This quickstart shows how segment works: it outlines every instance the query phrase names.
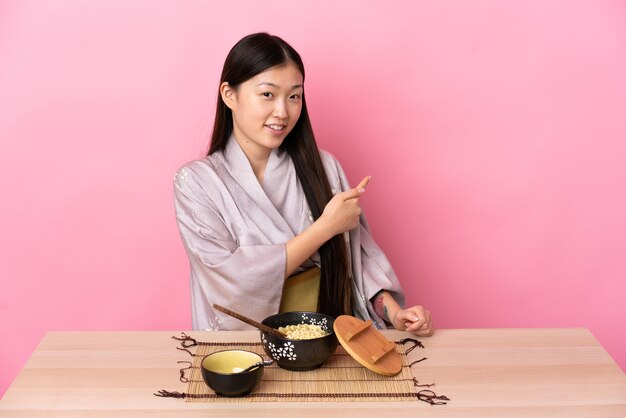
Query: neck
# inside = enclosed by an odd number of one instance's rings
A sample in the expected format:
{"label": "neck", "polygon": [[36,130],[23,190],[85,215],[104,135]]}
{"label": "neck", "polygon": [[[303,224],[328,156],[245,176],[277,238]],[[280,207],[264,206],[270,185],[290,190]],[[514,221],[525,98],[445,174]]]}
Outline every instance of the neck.
{"label": "neck", "polygon": [[240,141],[235,136],[235,139],[244,153],[251,166],[252,169],[259,183],[263,183],[264,173],[271,151],[265,148],[254,146],[256,145],[248,141]]}

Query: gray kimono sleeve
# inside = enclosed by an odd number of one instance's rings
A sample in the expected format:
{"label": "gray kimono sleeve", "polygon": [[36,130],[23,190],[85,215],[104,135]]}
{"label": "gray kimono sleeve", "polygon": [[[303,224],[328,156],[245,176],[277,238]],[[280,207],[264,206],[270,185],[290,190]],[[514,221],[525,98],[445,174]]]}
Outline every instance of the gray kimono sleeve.
{"label": "gray kimono sleeve", "polygon": [[286,259],[285,244],[262,243],[258,245],[239,245],[229,230],[225,221],[229,215],[220,210],[190,170],[183,169],[176,175],[174,193],[176,217],[181,237],[190,262],[191,275],[193,329],[229,330],[246,329],[250,327],[239,320],[213,310],[212,305],[217,303],[259,321],[278,311],[282,292]]}

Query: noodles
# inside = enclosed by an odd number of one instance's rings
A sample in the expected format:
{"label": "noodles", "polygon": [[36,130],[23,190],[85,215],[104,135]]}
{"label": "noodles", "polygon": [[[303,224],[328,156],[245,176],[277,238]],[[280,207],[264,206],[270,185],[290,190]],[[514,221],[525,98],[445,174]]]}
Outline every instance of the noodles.
{"label": "noodles", "polygon": [[279,327],[278,331],[282,332],[287,335],[288,339],[298,340],[302,340],[311,339],[322,337],[328,335],[319,325],[305,324],[299,324],[297,325],[290,325],[283,327]]}

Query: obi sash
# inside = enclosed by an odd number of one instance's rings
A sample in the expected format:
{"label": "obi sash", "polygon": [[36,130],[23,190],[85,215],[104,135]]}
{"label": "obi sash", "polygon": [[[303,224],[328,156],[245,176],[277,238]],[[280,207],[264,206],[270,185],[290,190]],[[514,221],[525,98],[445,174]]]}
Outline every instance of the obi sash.
{"label": "obi sash", "polygon": [[283,292],[280,304],[279,312],[298,311],[304,311],[317,312],[321,272],[320,268],[316,267],[287,278],[283,287]]}

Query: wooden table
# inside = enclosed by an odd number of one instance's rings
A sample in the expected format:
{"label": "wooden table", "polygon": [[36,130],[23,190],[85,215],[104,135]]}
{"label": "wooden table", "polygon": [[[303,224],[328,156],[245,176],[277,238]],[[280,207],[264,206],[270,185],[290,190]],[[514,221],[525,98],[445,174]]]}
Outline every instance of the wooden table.
{"label": "wooden table", "polygon": [[[169,338],[181,332],[51,332],[46,335],[0,402],[0,417],[65,417],[204,417],[307,417],[461,417],[626,417],[626,376],[587,329],[473,329],[469,330],[438,330],[433,337],[421,339],[425,346],[423,353],[428,359],[419,366],[419,381],[434,381],[436,391],[452,399],[446,406],[434,406],[421,402],[337,402],[213,404],[186,402],[180,399],[154,397],[153,393],[160,389],[184,392],[187,386],[180,382],[178,360],[185,360],[185,354],[175,349],[179,343]],[[257,331],[187,332],[191,336],[203,341],[259,341]],[[396,340],[408,335],[397,331],[386,331],[387,338]]]}

